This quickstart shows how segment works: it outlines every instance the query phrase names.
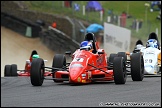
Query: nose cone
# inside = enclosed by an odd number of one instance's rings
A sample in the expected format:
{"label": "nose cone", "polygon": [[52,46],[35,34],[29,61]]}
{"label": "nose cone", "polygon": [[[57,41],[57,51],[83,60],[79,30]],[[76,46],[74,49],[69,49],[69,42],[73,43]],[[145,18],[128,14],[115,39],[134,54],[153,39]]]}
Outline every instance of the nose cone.
{"label": "nose cone", "polygon": [[71,70],[70,68],[69,74],[70,82],[75,83],[77,83],[81,81],[81,74],[83,73],[83,69],[81,68],[72,68]]}

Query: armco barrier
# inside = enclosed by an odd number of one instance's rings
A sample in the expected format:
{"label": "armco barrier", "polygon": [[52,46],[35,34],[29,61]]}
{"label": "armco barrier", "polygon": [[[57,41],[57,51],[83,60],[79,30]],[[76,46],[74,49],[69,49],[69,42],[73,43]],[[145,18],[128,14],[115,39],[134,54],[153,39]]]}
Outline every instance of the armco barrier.
{"label": "armco barrier", "polygon": [[1,25],[11,29],[12,30],[21,34],[28,37],[37,37],[39,36],[39,32],[43,30],[41,28],[40,25],[37,24],[30,21],[24,20],[19,18],[12,15],[10,15],[6,13],[1,12]]}
{"label": "armco barrier", "polygon": [[42,32],[40,34],[41,41],[49,48],[60,53],[64,53],[65,51],[69,51],[74,52],[75,50],[79,48],[79,43],[72,39],[68,36],[62,32],[56,29],[51,27],[52,26],[49,26],[49,30]]}

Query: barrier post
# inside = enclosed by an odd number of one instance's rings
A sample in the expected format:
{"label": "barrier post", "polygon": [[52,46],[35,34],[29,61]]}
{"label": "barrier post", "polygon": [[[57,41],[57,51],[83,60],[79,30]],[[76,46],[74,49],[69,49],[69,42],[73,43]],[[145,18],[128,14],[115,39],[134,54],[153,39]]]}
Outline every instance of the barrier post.
{"label": "barrier post", "polygon": [[83,15],[85,15],[85,5],[83,5]]}
{"label": "barrier post", "polygon": [[30,26],[27,26],[26,30],[26,34],[25,35],[29,37],[32,37],[32,30]]}

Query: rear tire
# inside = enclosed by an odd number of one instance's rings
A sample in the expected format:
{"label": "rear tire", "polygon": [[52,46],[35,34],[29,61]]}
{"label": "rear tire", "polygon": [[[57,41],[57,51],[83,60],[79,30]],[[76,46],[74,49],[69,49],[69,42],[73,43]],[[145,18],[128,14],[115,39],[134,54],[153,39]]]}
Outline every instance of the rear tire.
{"label": "rear tire", "polygon": [[127,76],[126,71],[126,67],[125,62],[123,57],[115,57],[113,63],[114,67],[113,65],[114,78],[115,84],[125,84]]}
{"label": "rear tire", "polygon": [[33,59],[32,61],[30,74],[31,84],[34,86],[41,86],[43,84],[44,78],[44,70],[45,72],[44,68],[45,64],[44,66],[44,62],[42,58],[36,58],[38,59]]}
{"label": "rear tire", "polygon": [[130,56],[131,58],[131,76],[133,81],[142,81],[144,77],[144,65],[143,56],[139,53],[134,53]]}
{"label": "rear tire", "polygon": [[108,69],[113,69],[113,61],[115,57],[119,57],[118,56],[117,54],[110,54],[109,59],[108,57],[108,62],[107,66],[108,64]]}
{"label": "rear tire", "polygon": [[4,76],[8,77],[6,76],[12,76],[11,73],[11,65],[5,65],[4,72]]}
{"label": "rear tire", "polygon": [[110,54],[109,58],[109,62],[112,63],[113,63],[114,58],[119,56],[117,55],[119,54]]}
{"label": "rear tire", "polygon": [[125,52],[118,52],[117,55],[118,53],[118,57],[123,57],[125,62],[127,61],[127,56]]}
{"label": "rear tire", "polygon": [[18,76],[17,71],[17,65],[16,64],[12,64],[11,67],[11,75],[14,76]]}
{"label": "rear tire", "polygon": [[[62,68],[66,66],[66,59],[64,55],[62,54],[56,54],[53,59],[53,62],[52,67],[55,68]],[[56,70],[52,69],[52,72],[54,72],[52,75],[53,78],[55,78],[55,72],[54,71]],[[58,81],[60,80],[53,79],[54,82],[64,82],[62,81]],[[59,61],[59,62],[58,63],[58,61]]]}

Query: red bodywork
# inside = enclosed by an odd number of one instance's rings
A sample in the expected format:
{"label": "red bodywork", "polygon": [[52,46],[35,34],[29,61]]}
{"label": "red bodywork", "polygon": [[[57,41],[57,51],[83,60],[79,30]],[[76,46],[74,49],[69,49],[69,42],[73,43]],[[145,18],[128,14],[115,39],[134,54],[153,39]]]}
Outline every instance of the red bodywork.
{"label": "red bodywork", "polygon": [[30,63],[27,62],[26,61],[25,68],[23,71],[18,72],[18,76],[30,76],[30,71],[31,65],[29,64],[32,62],[32,57],[29,58],[30,62]]}
{"label": "red bodywork", "polygon": [[[30,62],[30,63],[28,63],[26,62],[25,66],[25,70],[18,72],[18,76],[30,76],[31,63],[30,65],[31,61],[32,63],[32,57],[29,58]],[[44,76],[50,76],[48,75],[52,76],[51,72],[45,72]]]}
{"label": "red bodywork", "polygon": [[70,83],[89,83],[93,81],[109,81],[114,80],[113,70],[108,70],[107,66],[107,61],[106,54],[103,49],[98,49],[98,52],[103,52],[103,54],[99,54],[97,53],[95,54],[89,51],[77,49],[73,54],[72,61],[69,66],[68,69],[68,71],[59,71],[55,72],[55,78],[59,80],[65,81],[64,78],[67,78]]}

